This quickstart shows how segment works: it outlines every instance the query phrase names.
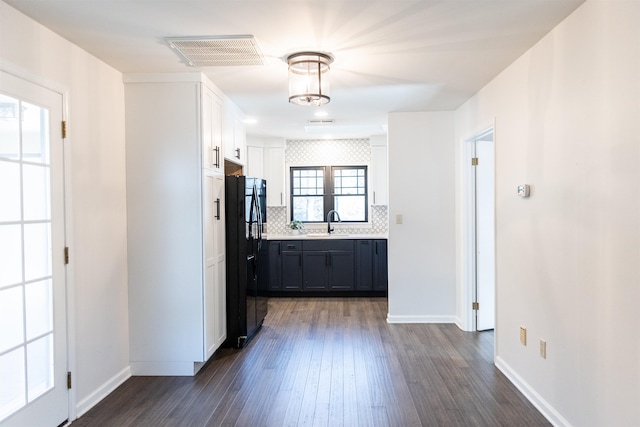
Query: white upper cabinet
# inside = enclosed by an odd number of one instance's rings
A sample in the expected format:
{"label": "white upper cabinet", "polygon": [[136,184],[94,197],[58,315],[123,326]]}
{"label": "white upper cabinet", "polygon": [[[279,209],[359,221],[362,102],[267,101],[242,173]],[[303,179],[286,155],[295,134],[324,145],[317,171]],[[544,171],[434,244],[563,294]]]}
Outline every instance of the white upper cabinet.
{"label": "white upper cabinet", "polygon": [[285,179],[285,162],[284,147],[265,147],[263,152],[264,160],[264,174],[267,181],[267,206],[286,206]]}
{"label": "white upper cabinet", "polygon": [[202,156],[203,162],[203,168],[210,169],[216,172],[224,172],[223,131],[224,109],[223,102],[211,89],[204,87],[202,93],[202,128],[203,150]]}
{"label": "white upper cabinet", "polygon": [[248,145],[247,146],[247,153],[246,172],[246,176],[261,178],[265,178],[264,173],[264,148]]}
{"label": "white upper cabinet", "polygon": [[386,136],[376,136],[370,138],[371,146],[371,166],[369,174],[370,185],[369,202],[372,205],[388,205],[388,180],[387,173],[388,169],[387,164],[387,151]]}
{"label": "white upper cabinet", "polygon": [[286,206],[285,179],[285,142],[284,138],[252,136],[247,137],[247,149],[248,155],[246,169],[246,175],[258,177],[266,179],[267,183],[267,206]]}
{"label": "white upper cabinet", "polygon": [[244,117],[240,110],[234,105],[229,102],[225,103],[224,116],[225,114],[225,135],[226,137],[224,141],[224,157],[228,160],[240,165],[244,165],[246,161],[246,133],[244,121]]}

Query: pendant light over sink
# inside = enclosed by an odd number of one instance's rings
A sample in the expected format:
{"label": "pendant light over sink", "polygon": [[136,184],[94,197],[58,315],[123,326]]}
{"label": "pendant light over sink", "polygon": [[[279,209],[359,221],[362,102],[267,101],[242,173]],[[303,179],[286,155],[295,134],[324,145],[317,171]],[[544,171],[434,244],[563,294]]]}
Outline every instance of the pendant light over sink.
{"label": "pendant light over sink", "polygon": [[324,105],[330,102],[330,97],[328,73],[330,69],[330,65],[334,59],[331,55],[326,53],[306,51],[292,54],[287,58],[289,73],[289,102],[297,105],[308,106],[319,106]]}

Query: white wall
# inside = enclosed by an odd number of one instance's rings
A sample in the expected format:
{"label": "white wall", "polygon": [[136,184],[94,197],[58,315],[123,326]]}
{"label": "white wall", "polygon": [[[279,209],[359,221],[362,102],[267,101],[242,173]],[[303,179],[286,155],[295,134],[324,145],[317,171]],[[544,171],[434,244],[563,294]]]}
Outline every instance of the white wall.
{"label": "white wall", "polygon": [[120,73],[0,1],[0,59],[4,65],[24,71],[30,76],[51,82],[57,87],[67,90],[68,136],[70,152],[66,153],[71,180],[67,184],[71,209],[67,214],[72,234],[70,243],[71,259],[69,270],[72,281],[72,304],[69,315],[75,327],[70,333],[75,345],[75,354],[71,354],[74,371],[74,390],[80,412],[84,411],[98,400],[116,384],[127,377],[129,364],[127,292],[124,116],[124,90]]}
{"label": "white wall", "polygon": [[[456,112],[456,141],[461,141],[495,118],[496,172],[497,320],[497,363],[556,424],[580,426],[640,426],[640,333],[637,326],[640,295],[640,93],[640,1],[588,1]],[[528,200],[517,197],[516,186],[522,183],[531,184],[532,194]],[[458,273],[461,269],[461,213],[458,208]],[[528,328],[528,346],[519,344],[519,326]],[[539,357],[540,338],[547,340],[547,360]],[[462,201],[459,181],[457,200]],[[458,163],[457,178],[463,176]]]}
{"label": "white wall", "polygon": [[[454,112],[419,112],[415,113],[390,113],[389,118],[388,148],[389,186],[389,308],[388,321],[393,322],[455,322],[455,261],[454,124]],[[402,224],[396,224],[396,215],[402,215]]]}

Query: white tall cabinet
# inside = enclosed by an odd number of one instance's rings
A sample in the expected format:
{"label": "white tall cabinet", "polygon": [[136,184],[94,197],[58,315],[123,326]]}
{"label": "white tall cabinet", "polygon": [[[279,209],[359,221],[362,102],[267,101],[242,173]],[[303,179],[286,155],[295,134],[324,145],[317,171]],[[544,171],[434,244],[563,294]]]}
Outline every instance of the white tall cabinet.
{"label": "white tall cabinet", "polygon": [[129,291],[130,359],[132,375],[194,375],[226,338],[226,324],[224,206],[223,95],[200,73],[177,74],[125,75],[126,142]]}

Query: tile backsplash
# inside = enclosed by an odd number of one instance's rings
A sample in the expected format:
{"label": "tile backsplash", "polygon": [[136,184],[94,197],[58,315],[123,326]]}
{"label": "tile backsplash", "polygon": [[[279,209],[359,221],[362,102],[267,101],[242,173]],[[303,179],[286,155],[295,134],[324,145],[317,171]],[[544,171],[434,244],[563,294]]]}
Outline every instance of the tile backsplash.
{"label": "tile backsplash", "polygon": [[[291,166],[349,165],[369,165],[371,161],[371,146],[368,138],[361,139],[319,140],[287,140],[285,151],[285,162],[287,169]],[[369,212],[371,227],[356,227],[350,228],[345,224],[338,226],[341,233],[354,234],[386,234],[388,230],[388,211],[387,206],[379,205],[372,205]],[[269,206],[267,210],[267,233],[281,235],[291,234],[293,232],[286,226],[289,222],[288,208],[283,206]],[[318,224],[306,224],[303,232],[326,232],[326,225]]]}
{"label": "tile backsplash", "polygon": [[333,140],[329,139],[321,140],[287,140],[285,151],[285,163],[289,166],[304,166],[311,165],[315,166],[334,165],[360,165],[369,164],[371,159],[371,148],[369,138],[362,139],[347,139]]}
{"label": "tile backsplash", "polygon": [[[371,228],[350,228],[345,224],[340,225],[340,233],[355,234],[387,234],[388,228],[388,211],[387,206],[379,205],[370,206]],[[281,206],[276,206],[272,207],[267,207],[267,218],[266,233],[281,235],[292,234],[292,230],[287,227],[288,221],[287,207]],[[303,233],[326,232],[326,225],[320,224],[306,224]]]}

